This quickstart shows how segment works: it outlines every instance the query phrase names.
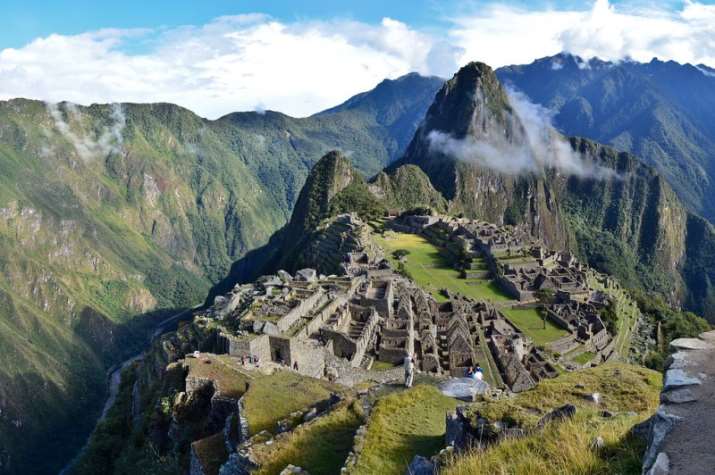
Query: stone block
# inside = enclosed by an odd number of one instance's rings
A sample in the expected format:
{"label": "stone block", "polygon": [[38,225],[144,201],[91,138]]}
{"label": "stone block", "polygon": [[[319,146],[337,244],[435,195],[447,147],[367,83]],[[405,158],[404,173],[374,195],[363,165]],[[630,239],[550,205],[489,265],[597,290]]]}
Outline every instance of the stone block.
{"label": "stone block", "polygon": [[683,369],[670,369],[666,371],[664,385],[664,391],[685,386],[700,385],[701,381],[696,377],[689,376]]}
{"label": "stone block", "polygon": [[437,473],[436,467],[434,463],[430,460],[420,455],[416,455],[410,463],[408,467],[405,475],[433,475]]}
{"label": "stone block", "polygon": [[661,403],[668,404],[680,404],[698,401],[691,389],[687,388],[683,388],[661,393]]}
{"label": "stone block", "polygon": [[670,346],[675,349],[680,350],[702,350],[715,349],[715,347],[712,343],[696,338],[679,338],[670,342]]}

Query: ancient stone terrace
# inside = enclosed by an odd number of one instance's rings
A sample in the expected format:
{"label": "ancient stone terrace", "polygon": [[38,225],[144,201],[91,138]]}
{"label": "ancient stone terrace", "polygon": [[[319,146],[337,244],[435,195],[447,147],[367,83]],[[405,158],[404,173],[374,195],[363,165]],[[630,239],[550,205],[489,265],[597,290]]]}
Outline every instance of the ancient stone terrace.
{"label": "ancient stone terrace", "polygon": [[557,350],[570,350],[579,344],[584,345],[587,350],[595,353],[604,361],[610,358],[613,354],[615,342],[600,317],[596,305],[571,300],[565,303],[557,303],[546,307],[547,317],[556,324],[569,332],[569,336],[555,342],[551,345]]}
{"label": "ancient stone terrace", "polygon": [[[408,278],[395,272],[379,251],[351,245],[341,260],[340,275],[325,276],[313,269],[303,269],[292,275],[284,271],[258,279],[254,284],[238,285],[228,295],[217,298],[214,306],[201,317],[206,327],[216,331],[217,345],[222,352],[288,367],[309,376],[335,378],[336,368],[368,371],[376,363],[399,366],[407,355],[413,355],[418,369],[439,376],[464,376],[468,368],[480,364],[490,367],[492,383],[499,385],[503,382],[515,392],[528,389],[542,379],[557,376],[551,356],[541,350],[516,326],[491,304],[448,293],[446,302],[440,303]],[[430,217],[407,222],[454,255],[460,261],[480,256],[490,267],[485,271],[501,280],[504,287],[513,286],[515,300],[536,301],[540,290],[549,290],[553,303],[543,304],[551,321],[569,335],[547,345],[551,351],[564,353],[579,346],[598,354],[601,362],[611,356],[614,342],[597,313],[600,305],[592,302],[595,295],[587,285],[587,271],[568,253],[549,251],[536,244],[519,228],[497,226],[472,220]],[[360,225],[356,218],[348,216],[337,221],[340,226]]]}

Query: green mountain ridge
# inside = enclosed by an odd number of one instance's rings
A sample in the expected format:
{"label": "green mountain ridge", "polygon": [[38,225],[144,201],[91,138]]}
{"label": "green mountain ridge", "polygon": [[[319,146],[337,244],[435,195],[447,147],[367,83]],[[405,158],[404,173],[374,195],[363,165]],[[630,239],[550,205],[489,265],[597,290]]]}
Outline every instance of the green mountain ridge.
{"label": "green mountain ridge", "polygon": [[[0,367],[0,473],[53,473],[81,445],[93,422],[105,389],[105,368],[141,348],[149,328],[164,314],[202,302],[209,288],[227,274],[232,262],[264,243],[288,218],[310,168],[326,150],[339,149],[350,153],[351,160],[363,173],[377,173],[400,149],[400,140],[390,134],[418,121],[442,80],[411,76],[402,94],[392,91],[393,102],[381,108],[368,92],[344,110],[335,110],[300,120],[273,112],[232,114],[211,122],[172,104],[125,104],[81,106],[65,103],[53,105],[22,99],[0,102],[0,343],[10,363]],[[378,89],[393,88],[393,81],[386,81]],[[33,457],[41,447],[45,455],[41,460]]]}
{"label": "green mountain ridge", "polygon": [[633,153],[658,170],[668,181],[681,199],[690,210],[712,221],[715,213],[712,197],[715,192],[715,126],[715,80],[705,67],[654,59],[647,63],[628,61],[613,63],[595,59],[587,60],[565,53],[539,59],[530,64],[500,68],[496,72],[501,81],[526,93],[531,100],[553,110],[555,124],[564,134],[583,136]]}

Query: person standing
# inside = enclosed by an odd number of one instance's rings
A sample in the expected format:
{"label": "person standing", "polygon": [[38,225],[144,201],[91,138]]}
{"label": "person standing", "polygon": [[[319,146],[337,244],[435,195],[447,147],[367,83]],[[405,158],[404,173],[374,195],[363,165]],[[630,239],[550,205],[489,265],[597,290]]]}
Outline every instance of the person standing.
{"label": "person standing", "polygon": [[483,379],[483,369],[480,367],[482,366],[477,365],[477,367],[474,374],[475,374],[475,379],[479,381],[482,381]]}
{"label": "person standing", "polygon": [[412,386],[414,375],[414,362],[413,358],[408,354],[404,359],[404,363],[405,387],[409,388]]}

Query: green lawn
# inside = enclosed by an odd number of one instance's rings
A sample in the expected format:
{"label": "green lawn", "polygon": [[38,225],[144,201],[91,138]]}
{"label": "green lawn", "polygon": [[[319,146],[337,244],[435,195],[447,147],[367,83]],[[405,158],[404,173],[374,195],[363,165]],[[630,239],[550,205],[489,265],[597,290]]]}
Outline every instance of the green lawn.
{"label": "green lawn", "polygon": [[545,345],[562,337],[568,334],[566,331],[558,327],[547,319],[544,325],[544,320],[536,308],[517,309],[513,308],[506,308],[501,310],[521,331],[533,340],[536,345]]}
{"label": "green lawn", "polygon": [[331,383],[286,371],[279,371],[269,376],[257,377],[250,381],[249,388],[245,395],[244,400],[250,433],[255,434],[265,429],[275,433],[277,421],[286,417],[291,413],[305,408],[329,397],[331,393],[340,391],[340,387]]}
{"label": "green lawn", "polygon": [[384,371],[394,369],[397,365],[393,363],[375,360],[372,365],[370,369],[374,371]]}
{"label": "green lawn", "polygon": [[592,352],[587,351],[578,355],[572,359],[574,362],[582,365],[590,362],[596,355]]}
{"label": "green lawn", "polygon": [[384,237],[375,235],[375,240],[385,251],[392,265],[397,269],[398,261],[391,254],[400,248],[410,252],[403,260],[405,269],[411,278],[419,285],[429,291],[439,301],[447,300],[438,292],[443,288],[479,300],[485,300],[493,302],[506,301],[512,300],[498,288],[492,281],[485,279],[461,279],[459,273],[451,264],[448,258],[443,255],[438,248],[419,235],[400,233],[386,233]]}
{"label": "green lawn", "polygon": [[457,406],[458,401],[443,395],[434,386],[420,385],[411,389],[391,394],[379,400],[372,412],[365,437],[363,450],[353,473],[357,475],[403,475],[409,463],[415,455],[432,456],[444,447],[445,415]]}

